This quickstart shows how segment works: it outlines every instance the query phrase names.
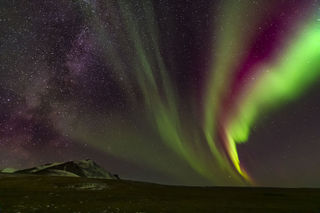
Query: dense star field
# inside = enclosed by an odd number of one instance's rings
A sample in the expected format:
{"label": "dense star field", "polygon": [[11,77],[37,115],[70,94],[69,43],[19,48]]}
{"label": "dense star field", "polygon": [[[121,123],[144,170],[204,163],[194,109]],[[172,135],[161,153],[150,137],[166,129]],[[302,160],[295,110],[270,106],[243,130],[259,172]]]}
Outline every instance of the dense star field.
{"label": "dense star field", "polygon": [[21,168],[48,162],[90,158],[124,178],[172,184],[237,186],[244,185],[299,187],[320,187],[320,133],[319,129],[320,111],[320,0],[281,0],[277,1],[251,0],[208,1],[204,0],[153,1],[149,0],[134,1],[126,0],[0,0],[0,168],[9,167]]}

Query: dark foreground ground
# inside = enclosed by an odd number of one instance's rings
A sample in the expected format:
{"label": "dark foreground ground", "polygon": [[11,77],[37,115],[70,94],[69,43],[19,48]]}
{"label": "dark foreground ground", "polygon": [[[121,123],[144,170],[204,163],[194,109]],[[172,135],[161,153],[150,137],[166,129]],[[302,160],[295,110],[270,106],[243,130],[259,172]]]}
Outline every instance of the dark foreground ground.
{"label": "dark foreground ground", "polygon": [[81,178],[65,177],[25,176],[14,177],[6,176],[0,176],[0,213],[20,212],[23,213],[33,212],[46,213],[55,212],[78,213],[82,212],[103,213],[111,212],[115,213],[130,212],[139,213],[158,212],[201,213],[206,212],[229,213],[258,213],[262,212],[269,213],[320,213],[320,190],[316,189],[287,189],[265,188],[241,188],[187,187],[167,186],[145,183],[117,180],[105,180]]}

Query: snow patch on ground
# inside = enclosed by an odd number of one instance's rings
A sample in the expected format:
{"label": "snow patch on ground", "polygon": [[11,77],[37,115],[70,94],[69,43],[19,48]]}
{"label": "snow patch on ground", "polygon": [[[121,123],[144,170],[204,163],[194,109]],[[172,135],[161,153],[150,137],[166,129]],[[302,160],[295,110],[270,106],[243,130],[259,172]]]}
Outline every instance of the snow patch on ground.
{"label": "snow patch on ground", "polygon": [[78,184],[70,185],[67,187],[71,189],[82,190],[92,190],[96,191],[101,190],[108,189],[110,188],[107,184],[103,183],[82,183]]}

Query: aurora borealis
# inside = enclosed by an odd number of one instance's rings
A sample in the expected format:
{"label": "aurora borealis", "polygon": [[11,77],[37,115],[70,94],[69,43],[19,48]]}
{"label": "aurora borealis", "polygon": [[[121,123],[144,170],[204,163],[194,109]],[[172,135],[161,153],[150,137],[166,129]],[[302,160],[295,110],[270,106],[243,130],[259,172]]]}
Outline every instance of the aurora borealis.
{"label": "aurora borealis", "polygon": [[254,0],[204,1],[180,1],[78,0],[12,1],[7,0],[0,3],[0,108],[0,167],[25,167],[41,163],[87,158],[91,158],[124,178],[173,184],[210,185],[315,186],[320,186],[318,168],[320,164],[318,123],[320,118],[319,86],[320,72],[320,4],[318,0],[303,1],[293,0],[272,1]]}

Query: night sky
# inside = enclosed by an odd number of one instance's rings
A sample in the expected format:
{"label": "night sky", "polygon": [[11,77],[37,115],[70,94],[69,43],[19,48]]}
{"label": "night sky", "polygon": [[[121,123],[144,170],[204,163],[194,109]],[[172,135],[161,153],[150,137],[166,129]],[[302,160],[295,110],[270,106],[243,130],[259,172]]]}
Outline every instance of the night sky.
{"label": "night sky", "polygon": [[231,0],[227,1],[189,0],[136,0],[0,0],[0,168],[10,167],[22,168],[50,162],[73,160],[90,158],[122,178],[168,184],[201,185],[309,187],[320,187],[320,0]]}

